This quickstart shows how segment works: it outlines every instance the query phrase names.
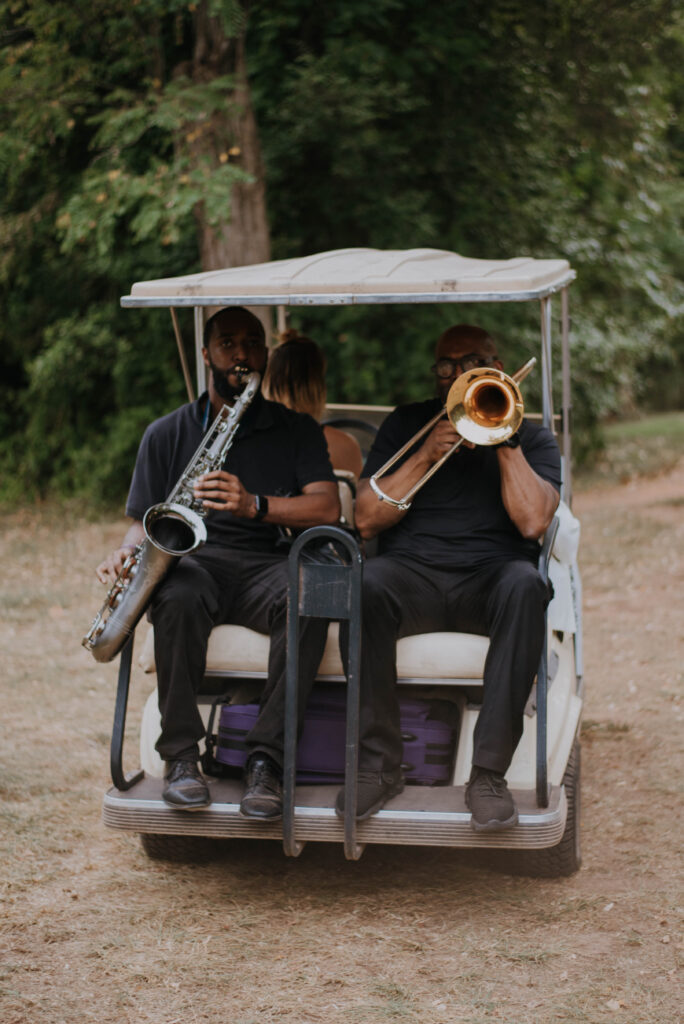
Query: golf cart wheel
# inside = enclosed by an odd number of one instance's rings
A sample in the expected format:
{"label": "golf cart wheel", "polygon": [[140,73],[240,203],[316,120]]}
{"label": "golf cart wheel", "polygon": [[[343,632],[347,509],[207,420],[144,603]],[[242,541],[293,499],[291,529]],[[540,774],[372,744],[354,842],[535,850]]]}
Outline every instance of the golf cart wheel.
{"label": "golf cart wheel", "polygon": [[580,744],[575,740],[563,779],[568,806],[566,825],[562,838],[556,846],[535,850],[517,851],[506,854],[505,870],[513,874],[544,878],[566,877],[575,873],[581,865],[580,827],[581,789],[581,767]]}
{"label": "golf cart wheel", "polygon": [[201,863],[209,860],[216,855],[216,848],[217,844],[206,838],[196,836],[143,833],[140,837],[143,850],[150,859],[181,863]]}

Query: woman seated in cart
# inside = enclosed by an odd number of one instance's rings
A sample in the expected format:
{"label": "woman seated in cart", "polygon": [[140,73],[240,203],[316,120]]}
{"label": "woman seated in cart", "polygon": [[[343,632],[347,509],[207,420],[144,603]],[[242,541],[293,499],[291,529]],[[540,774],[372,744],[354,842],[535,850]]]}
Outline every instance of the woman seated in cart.
{"label": "woman seated in cart", "polygon": [[[264,381],[264,393],[268,398],[280,402],[291,409],[309,414],[318,421],[322,419],[326,403],[326,363],[324,354],[318,345],[312,340],[292,330],[284,333],[281,342],[270,354]],[[360,446],[354,437],[333,425],[324,424],[323,429],[333,469],[353,474],[354,482],[358,481],[363,467],[363,460]]]}

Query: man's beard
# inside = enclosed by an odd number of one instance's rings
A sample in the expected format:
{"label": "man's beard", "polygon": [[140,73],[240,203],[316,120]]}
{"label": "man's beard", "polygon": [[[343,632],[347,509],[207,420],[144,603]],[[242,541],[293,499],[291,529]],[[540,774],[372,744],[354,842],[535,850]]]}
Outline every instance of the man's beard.
{"label": "man's beard", "polygon": [[209,358],[209,364],[212,374],[214,387],[218,395],[226,401],[231,402],[235,400],[242,392],[246,386],[247,374],[243,377],[240,386],[234,387],[229,381],[228,376],[235,373],[235,367],[226,373],[219,370]]}

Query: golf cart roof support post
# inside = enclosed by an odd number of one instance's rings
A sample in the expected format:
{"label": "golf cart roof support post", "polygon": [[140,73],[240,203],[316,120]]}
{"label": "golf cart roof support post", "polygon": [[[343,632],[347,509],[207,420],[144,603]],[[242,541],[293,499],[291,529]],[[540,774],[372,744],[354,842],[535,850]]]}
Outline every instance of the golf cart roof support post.
{"label": "golf cart roof support post", "polygon": [[186,356],[184,349],[181,333],[176,311],[175,307],[170,307],[170,313],[182,368],[186,388],[190,402],[194,401],[195,396]]}
{"label": "golf cart roof support post", "polygon": [[194,306],[194,313],[195,351],[196,363],[196,372],[197,388],[198,394],[202,394],[206,390],[207,382],[206,366],[202,355],[204,320],[203,310],[201,306]]}
{"label": "golf cart roof support post", "polygon": [[563,497],[567,505],[571,508],[572,500],[571,431],[571,397],[570,374],[570,328],[569,305],[569,291],[567,286],[561,290],[561,322],[562,360],[562,441],[563,467]]}
{"label": "golf cart roof support post", "polygon": [[541,300],[541,352],[542,358],[541,362],[542,378],[542,407],[543,423],[549,430],[554,430],[553,394],[552,387],[552,360],[551,337],[552,330],[551,299],[547,296]]}
{"label": "golf cart roof support post", "polygon": [[285,305],[281,304],[277,306],[277,315],[276,330],[281,337],[287,329],[287,321],[288,311]]}
{"label": "golf cart roof support post", "polygon": [[[544,620],[544,640],[537,673],[536,690],[536,783],[537,805],[542,808],[549,806],[549,793],[547,763],[547,743],[548,739],[547,718],[548,664],[548,616],[545,611]],[[548,566],[559,525],[558,517],[554,516],[544,536],[542,547],[538,561],[538,570],[543,581],[548,583]]]}

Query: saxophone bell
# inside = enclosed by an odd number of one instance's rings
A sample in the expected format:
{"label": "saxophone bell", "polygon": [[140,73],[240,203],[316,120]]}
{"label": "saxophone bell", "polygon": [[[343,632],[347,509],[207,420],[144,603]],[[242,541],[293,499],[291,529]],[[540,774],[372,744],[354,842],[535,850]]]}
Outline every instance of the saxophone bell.
{"label": "saxophone bell", "polygon": [[204,543],[207,535],[204,521],[197,513],[188,507],[173,503],[164,502],[150,507],[146,512],[143,519],[143,525],[147,539],[166,554],[178,557],[191,553]]}

